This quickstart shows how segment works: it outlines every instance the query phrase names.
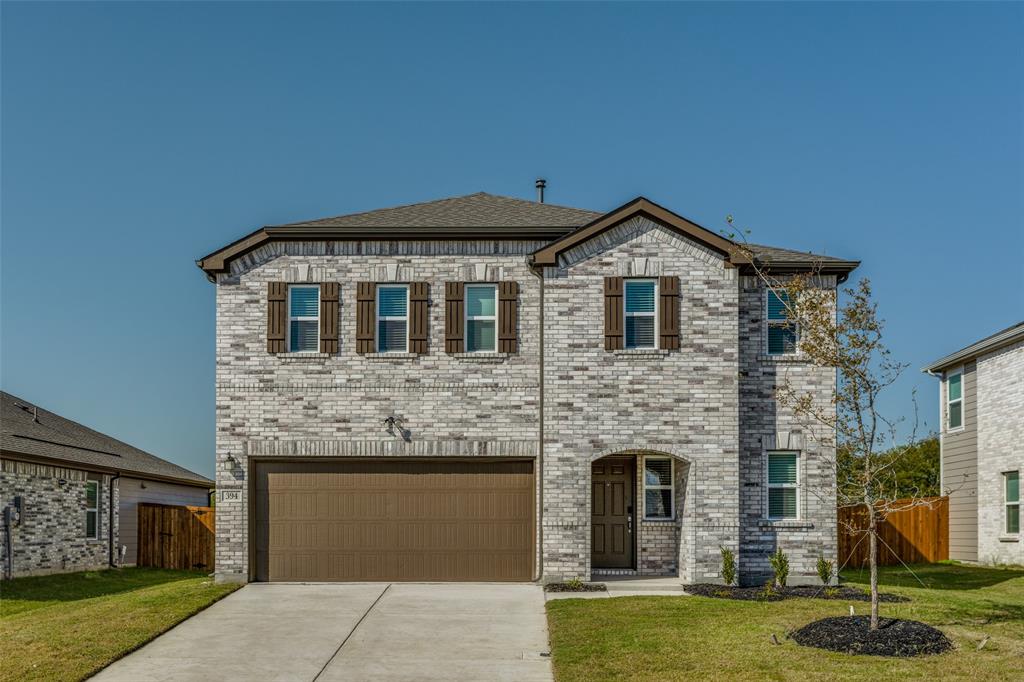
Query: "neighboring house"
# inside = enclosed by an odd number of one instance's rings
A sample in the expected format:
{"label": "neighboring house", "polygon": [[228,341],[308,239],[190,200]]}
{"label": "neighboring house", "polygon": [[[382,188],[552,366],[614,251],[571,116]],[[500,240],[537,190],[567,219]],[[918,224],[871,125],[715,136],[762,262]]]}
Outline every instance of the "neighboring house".
{"label": "neighboring house", "polygon": [[1024,323],[1021,322],[928,365],[922,370],[940,378],[940,408],[941,488],[949,491],[949,555],[951,559],[974,562],[1024,564],[1024,539],[1021,535],[1021,474],[1024,469]]}
{"label": "neighboring house", "polygon": [[3,391],[0,395],[2,426],[0,437],[0,488],[4,513],[2,565],[4,577],[96,569],[121,564],[120,548],[125,547],[123,565],[135,564],[137,545],[137,510],[139,502],[207,506],[213,482],[193,472],[55,414]]}
{"label": "neighboring house", "polygon": [[[773,388],[783,374],[829,405],[836,371],[813,366],[794,350],[795,333],[733,242],[641,197],[607,214],[479,193],[472,195],[257,230],[197,262],[216,285],[217,571],[220,580],[555,580],[613,573],[676,576],[687,582],[719,581],[720,546],[735,550],[744,582],[760,581],[770,572],[768,555],[779,545],[789,553],[793,580],[810,579],[819,553],[835,558],[837,537],[832,451],[775,402]],[[820,285],[833,289],[858,263],[784,249],[753,247],[761,264],[779,274],[820,270]]]}

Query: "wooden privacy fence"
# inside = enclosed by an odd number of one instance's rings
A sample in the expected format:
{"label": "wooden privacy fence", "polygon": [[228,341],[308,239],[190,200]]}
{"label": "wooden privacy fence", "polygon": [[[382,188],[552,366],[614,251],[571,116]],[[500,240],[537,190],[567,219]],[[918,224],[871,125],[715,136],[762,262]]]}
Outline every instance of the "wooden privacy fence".
{"label": "wooden privacy fence", "polygon": [[138,507],[138,548],[137,565],[141,566],[174,569],[203,570],[212,571],[214,567],[215,527],[215,513],[212,507],[180,506],[140,503]]}
{"label": "wooden privacy fence", "polygon": [[[948,497],[922,498],[929,504],[923,504],[889,514],[879,525],[878,565],[898,565],[902,562],[909,563],[934,562],[948,559],[949,551],[948,535],[949,525]],[[868,525],[867,508],[863,505],[838,508],[838,564],[854,567],[867,566],[869,558],[869,541],[865,531]],[[897,500],[892,505],[908,504],[911,500]]]}

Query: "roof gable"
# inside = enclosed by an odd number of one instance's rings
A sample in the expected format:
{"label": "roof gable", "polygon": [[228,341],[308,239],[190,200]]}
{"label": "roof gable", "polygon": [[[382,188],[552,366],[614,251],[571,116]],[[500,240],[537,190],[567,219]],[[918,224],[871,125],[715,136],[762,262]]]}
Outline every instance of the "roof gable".
{"label": "roof gable", "polygon": [[700,226],[658,205],[643,197],[639,197],[562,237],[540,250],[534,253],[534,264],[542,266],[550,266],[557,265],[559,256],[567,250],[585,242],[629,220],[639,216],[645,217],[683,236],[696,241],[718,253],[734,265],[748,262],[735,243]]}

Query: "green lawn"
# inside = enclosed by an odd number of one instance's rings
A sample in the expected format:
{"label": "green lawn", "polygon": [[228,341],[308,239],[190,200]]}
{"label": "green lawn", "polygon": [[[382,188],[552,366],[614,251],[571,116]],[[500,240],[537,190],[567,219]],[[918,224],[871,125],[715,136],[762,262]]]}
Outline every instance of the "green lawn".
{"label": "green lawn", "polygon": [[23,578],[3,582],[0,591],[0,680],[80,680],[102,668],[234,590],[237,585],[217,585],[203,573],[140,568],[123,569]]}
{"label": "green lawn", "polygon": [[[912,659],[854,656],[801,647],[785,637],[786,632],[824,616],[848,614],[849,602],[797,599],[774,603],[746,602],[697,597],[634,597],[587,600],[560,600],[547,603],[553,659],[557,680],[633,679],[638,680],[707,679],[842,680],[916,679],[1021,680],[1024,669],[1024,569],[981,568],[949,563],[911,567],[926,585],[924,589],[904,567],[880,569],[882,590],[907,595],[912,602],[881,605],[882,615],[920,620],[942,629],[955,643],[956,649],[948,654]],[[867,571],[844,571],[845,583],[867,587]],[[854,603],[857,614],[867,614],[867,602]],[[990,638],[983,650],[976,650],[979,641]],[[770,642],[773,632],[782,644]]]}

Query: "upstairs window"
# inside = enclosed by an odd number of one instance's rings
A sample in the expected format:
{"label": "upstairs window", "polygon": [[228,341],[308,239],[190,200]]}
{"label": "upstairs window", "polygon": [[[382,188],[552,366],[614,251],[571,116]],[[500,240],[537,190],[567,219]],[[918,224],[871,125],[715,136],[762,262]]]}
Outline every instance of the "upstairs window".
{"label": "upstairs window", "polygon": [[643,457],[644,517],[648,519],[661,520],[668,520],[674,518],[673,460],[668,457]]}
{"label": "upstairs window", "polygon": [[1019,470],[1004,473],[1005,529],[1005,534],[1015,535],[1020,533],[1020,473]]}
{"label": "upstairs window", "polygon": [[408,353],[408,305],[409,291],[407,285],[377,285],[377,353]]}
{"label": "upstairs window", "polygon": [[287,345],[289,352],[316,352],[319,348],[319,324],[320,292],[318,286],[290,286],[288,292],[289,298],[288,303],[289,317]]}
{"label": "upstairs window", "polygon": [[798,454],[794,452],[769,452],[767,456],[768,512],[768,519],[798,519],[799,474],[798,469]]}
{"label": "upstairs window", "polygon": [[99,531],[99,481],[95,480],[87,480],[85,491],[86,495],[85,516],[85,532],[86,538],[93,539],[97,539]]}
{"label": "upstairs window", "polygon": [[625,334],[624,345],[626,349],[647,349],[656,347],[656,325],[655,318],[656,312],[657,286],[655,280],[625,280],[624,285],[624,306]]}
{"label": "upstairs window", "polygon": [[474,284],[465,286],[465,352],[497,352],[497,335],[496,331],[497,323],[497,286],[492,284],[478,285]]}
{"label": "upstairs window", "polygon": [[955,430],[963,428],[963,375],[962,370],[958,370],[947,375],[946,383],[947,413],[947,430]]}
{"label": "upstairs window", "polygon": [[798,329],[796,323],[788,318],[787,307],[789,303],[789,294],[784,291],[774,291],[770,289],[767,292],[766,307],[767,333],[767,355],[781,355],[792,354],[797,351],[798,335]]}

